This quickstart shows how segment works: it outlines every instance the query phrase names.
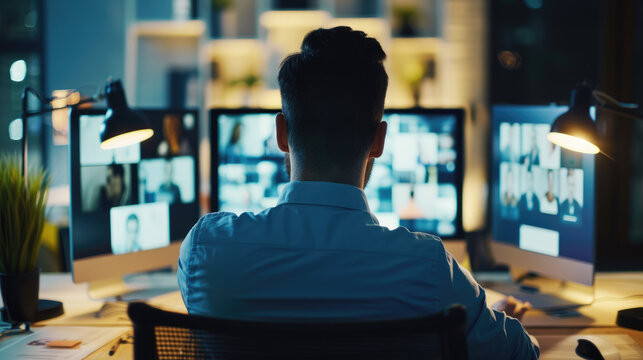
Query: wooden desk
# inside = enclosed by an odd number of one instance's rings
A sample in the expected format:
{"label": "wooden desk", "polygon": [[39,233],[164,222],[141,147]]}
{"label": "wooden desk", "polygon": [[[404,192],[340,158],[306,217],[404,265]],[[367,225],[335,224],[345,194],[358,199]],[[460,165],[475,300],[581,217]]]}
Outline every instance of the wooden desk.
{"label": "wooden desk", "polygon": [[[590,305],[581,307],[577,309],[579,316],[573,317],[554,317],[544,312],[531,309],[522,320],[523,326],[529,330],[537,328],[593,328],[598,327],[603,328],[615,327],[617,311],[626,308],[643,307],[643,272],[615,272],[613,273],[597,273],[595,279],[594,302]],[[505,296],[492,290],[487,290],[487,302],[489,306]]]}
{"label": "wooden desk", "polygon": [[121,344],[113,356],[109,356],[109,352],[116,341],[109,343],[105,344],[105,345],[84,359],[89,360],[132,360],[134,356],[133,355],[133,344]]}

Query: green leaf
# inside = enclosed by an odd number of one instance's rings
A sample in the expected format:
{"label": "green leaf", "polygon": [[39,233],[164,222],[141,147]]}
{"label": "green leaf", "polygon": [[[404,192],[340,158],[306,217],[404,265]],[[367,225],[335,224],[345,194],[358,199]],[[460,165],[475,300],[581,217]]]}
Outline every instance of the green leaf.
{"label": "green leaf", "polygon": [[11,273],[30,272],[36,270],[37,260],[45,218],[45,212],[47,196],[50,180],[46,172],[40,168],[29,169],[28,180],[26,187],[24,177],[22,173],[20,159],[15,156],[11,157],[5,155],[0,160],[0,273]]}

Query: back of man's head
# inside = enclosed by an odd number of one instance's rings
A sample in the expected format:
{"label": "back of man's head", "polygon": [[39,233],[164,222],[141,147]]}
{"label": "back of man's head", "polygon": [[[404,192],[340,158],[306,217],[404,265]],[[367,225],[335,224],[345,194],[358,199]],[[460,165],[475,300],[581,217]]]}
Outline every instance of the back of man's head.
{"label": "back of man's head", "polygon": [[363,160],[372,145],[377,126],[382,117],[388,78],[383,65],[386,55],[377,41],[360,31],[354,31],[348,27],[337,27],[329,29],[320,29],[312,31],[304,38],[300,53],[290,55],[282,63],[278,78],[281,92],[283,112],[288,126],[288,141],[293,159],[319,170],[339,168],[356,165],[359,160]]}

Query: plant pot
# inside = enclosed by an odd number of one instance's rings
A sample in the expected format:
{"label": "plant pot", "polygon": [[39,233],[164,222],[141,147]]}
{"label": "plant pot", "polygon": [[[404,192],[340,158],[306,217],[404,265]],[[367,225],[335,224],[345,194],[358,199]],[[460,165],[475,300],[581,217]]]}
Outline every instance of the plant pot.
{"label": "plant pot", "polygon": [[14,325],[25,323],[31,323],[35,321],[38,308],[39,298],[39,270],[29,273],[18,273],[0,274],[0,289],[7,316],[4,320],[10,322]]}

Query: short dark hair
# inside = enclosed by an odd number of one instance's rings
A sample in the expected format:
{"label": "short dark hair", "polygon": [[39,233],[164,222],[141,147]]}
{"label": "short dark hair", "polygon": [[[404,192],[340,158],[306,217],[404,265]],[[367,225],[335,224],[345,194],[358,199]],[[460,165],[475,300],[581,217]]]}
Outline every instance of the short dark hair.
{"label": "short dark hair", "polygon": [[109,167],[111,169],[112,173],[114,176],[118,176],[122,178],[124,177],[124,169],[123,165],[119,164],[110,164]]}
{"label": "short dark hair", "polygon": [[289,145],[296,153],[297,159],[321,169],[337,166],[351,166],[369,150],[372,145],[377,126],[382,117],[388,80],[383,64],[386,54],[376,39],[368,37],[363,31],[354,31],[349,27],[341,26],[328,29],[317,29],[307,34],[302,43],[301,52],[290,55],[282,62],[278,77],[282,101],[282,110],[287,121]]}
{"label": "short dark hair", "polygon": [[126,223],[129,223],[131,221],[135,221],[137,224],[138,227],[139,223],[139,219],[137,215],[133,213],[127,217]]}

